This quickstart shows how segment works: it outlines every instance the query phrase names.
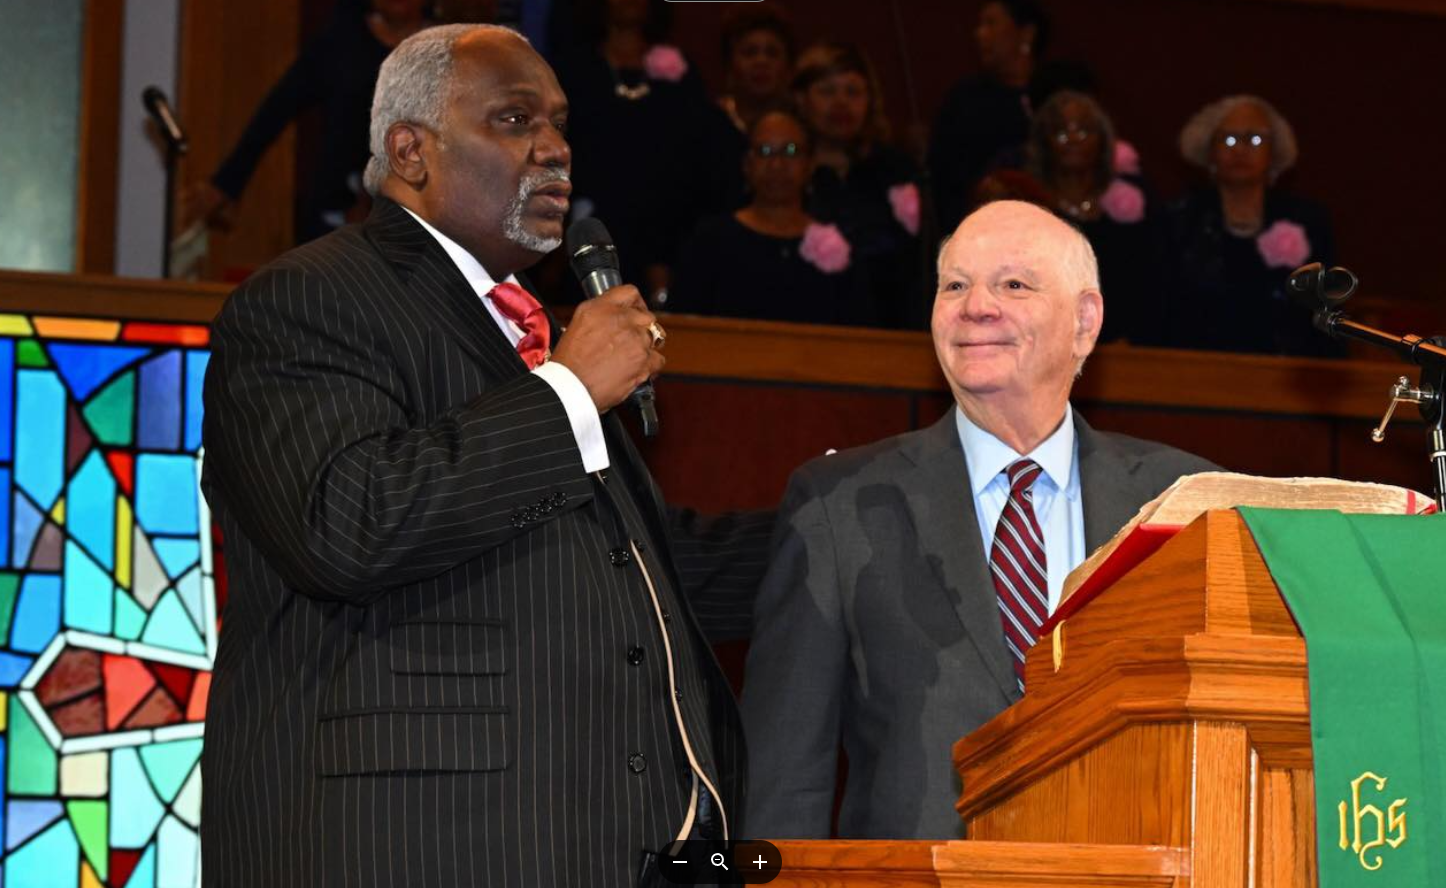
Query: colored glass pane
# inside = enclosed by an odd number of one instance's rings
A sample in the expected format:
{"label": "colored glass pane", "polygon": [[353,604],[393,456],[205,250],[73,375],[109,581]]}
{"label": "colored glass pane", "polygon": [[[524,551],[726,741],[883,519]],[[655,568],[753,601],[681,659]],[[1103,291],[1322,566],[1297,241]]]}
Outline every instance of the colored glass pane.
{"label": "colored glass pane", "polygon": [[36,698],[47,708],[61,704],[100,690],[103,682],[100,652],[71,646],[66,648],[55,660],[35,687]]}
{"label": "colored glass pane", "polygon": [[161,799],[169,803],[177,797],[185,781],[199,760],[203,740],[196,738],[149,745],[140,749],[141,759]]}
{"label": "colored glass pane", "polygon": [[164,873],[165,885],[184,886],[195,885],[199,873],[200,849],[198,836],[174,817],[167,816],[158,831],[157,848],[157,873]]}
{"label": "colored glass pane", "polygon": [[201,574],[199,569],[193,569],[178,582],[176,587],[183,605],[197,630],[203,637],[205,634],[205,621]]}
{"label": "colored glass pane", "polygon": [[133,545],[134,520],[129,501],[124,496],[114,497],[115,513],[114,543],[115,547],[115,577],[120,587],[128,589],[131,585],[131,560]]}
{"label": "colored glass pane", "polygon": [[155,554],[148,537],[137,527],[134,532],[133,561],[133,584],[132,589],[135,599],[141,607],[148,611],[153,608],[156,602],[168,586],[170,581]]}
{"label": "colored glass pane", "polygon": [[50,366],[49,359],[38,341],[30,339],[17,342],[16,351],[16,362],[19,367],[40,368],[46,368]]}
{"label": "colored glass pane", "polygon": [[169,577],[178,577],[198,563],[200,556],[200,544],[194,537],[184,538],[152,537],[152,544],[156,554]]}
{"label": "colored glass pane", "polygon": [[72,404],[67,406],[68,420],[66,425],[67,435],[65,469],[67,475],[73,474],[94,445],[94,439],[76,407]]}
{"label": "colored glass pane", "polygon": [[147,355],[149,350],[143,348],[87,344],[51,343],[47,348],[53,364],[67,383],[76,401],[85,401],[103,384],[123,368]]}
{"label": "colored glass pane", "polygon": [[119,486],[128,498],[134,498],[134,455],[124,451],[107,451],[106,459]]}
{"label": "colored glass pane", "polygon": [[73,339],[103,341],[114,341],[118,337],[121,325],[119,321],[94,319],[68,318],[36,316],[31,320],[39,337],[54,339]]}
{"label": "colored glass pane", "polygon": [[115,730],[139,703],[150,693],[156,682],[155,678],[140,661],[132,657],[108,654],[103,657],[107,719],[108,729]]}
{"label": "colored glass pane", "polygon": [[152,845],[146,848],[130,878],[125,884],[125,888],[170,888],[164,885],[158,886],[156,879],[156,848]]}
{"label": "colored glass pane", "polygon": [[15,687],[20,683],[35,659],[7,652],[0,652],[0,687]]}
{"label": "colored glass pane", "polygon": [[103,567],[109,570],[114,569],[116,532],[115,517],[116,484],[100,452],[92,450],[70,482],[67,495],[68,529],[73,538]]}
{"label": "colored glass pane", "polygon": [[28,564],[30,553],[43,520],[43,515],[23,493],[15,491],[13,497],[14,506],[10,563],[18,567],[22,567]]}
{"label": "colored glass pane", "polygon": [[187,721],[200,721],[204,719],[209,689],[211,682],[211,672],[203,672],[198,674],[197,679],[186,712]]}
{"label": "colored glass pane", "polygon": [[57,788],[57,760],[55,752],[17,696],[12,695],[8,701],[7,796],[54,796]]}
{"label": "colored glass pane", "polygon": [[153,728],[180,723],[184,717],[180,707],[161,686],[156,686],[122,724],[122,729],[129,730],[144,728]]}
{"label": "colored glass pane", "polygon": [[33,336],[33,329],[28,319],[22,315],[10,314],[0,314],[0,336],[12,337],[17,336]]}
{"label": "colored glass pane", "polygon": [[38,836],[7,856],[5,863],[6,886],[31,886],[35,888],[77,885],[79,877],[80,854],[75,834],[67,822],[63,821],[55,824]]}
{"label": "colored glass pane", "polygon": [[30,574],[25,576],[21,584],[19,597],[14,614],[10,647],[14,650],[27,653],[38,653],[45,649],[59,631],[61,606],[61,584],[58,575]]}
{"label": "colored glass pane", "polygon": [[133,599],[121,589],[116,589],[115,594],[115,635],[124,640],[133,641],[138,640],[144,628],[147,615]]}
{"label": "colored glass pane", "polygon": [[62,564],[61,554],[64,540],[63,533],[57,524],[46,522],[32,551],[28,568],[32,571],[60,571]]}
{"label": "colored glass pane", "polygon": [[14,472],[17,486],[25,490],[44,510],[48,510],[59,495],[63,481],[64,438],[66,410],[64,388],[52,372],[34,370],[22,370],[17,373],[16,422],[24,432],[16,435]]}
{"label": "colored glass pane", "polygon": [[0,567],[8,566],[9,546],[3,542],[9,538],[11,529],[10,512],[10,471],[8,467],[0,467]]}
{"label": "colored glass pane", "polygon": [[180,600],[178,593],[173,590],[165,593],[154,609],[142,635],[142,641],[158,647],[195,654],[205,654],[205,645]]}
{"label": "colored glass pane", "polygon": [[196,767],[191,773],[177,796],[172,808],[181,820],[194,828],[199,827],[200,820],[201,780],[200,768]]}
{"label": "colored glass pane", "polygon": [[199,521],[197,503],[196,463],[193,457],[143,453],[138,456],[136,463],[136,512],[140,525],[151,533],[166,533],[180,535],[197,535]]}
{"label": "colored glass pane", "polygon": [[68,798],[99,798],[106,795],[109,785],[109,768],[110,754],[105,750],[64,756],[60,763],[60,785],[61,795]]}
{"label": "colored glass pane", "polygon": [[5,846],[7,851],[18,847],[62,817],[63,809],[58,802],[48,801],[13,801],[7,805]]}
{"label": "colored glass pane", "polygon": [[85,857],[103,880],[108,867],[108,846],[107,833],[108,819],[107,804],[103,801],[71,801],[66,803],[66,811]]}
{"label": "colored glass pane", "polygon": [[111,812],[110,832],[112,845],[123,848],[140,848],[149,843],[165,810],[153,791],[134,748],[121,748],[112,752],[111,775]]}
{"label": "colored glass pane", "polygon": [[64,580],[64,622],[67,627],[108,635],[113,627],[113,596],[114,584],[109,574],[72,541],[65,545]]}
{"label": "colored glass pane", "polygon": [[14,416],[12,410],[14,391],[15,345],[13,339],[0,338],[0,461],[8,462],[12,457],[13,436],[12,432]]}
{"label": "colored glass pane", "polygon": [[101,695],[97,693],[47,710],[47,716],[62,738],[81,737],[104,733],[106,729],[104,717],[104,703]]}
{"label": "colored glass pane", "polygon": [[197,451],[201,446],[203,403],[202,393],[205,373],[209,359],[209,352],[191,350],[186,353],[186,378],[184,411],[185,415],[184,448],[188,451]]}
{"label": "colored glass pane", "polygon": [[82,408],[83,416],[99,441],[109,446],[130,446],[133,441],[133,430],[135,387],[135,374],[127,371],[104,388]]}
{"label": "colored glass pane", "polygon": [[173,349],[147,361],[140,368],[140,390],[137,429],[137,443],[140,448],[173,451],[178,450],[181,442],[182,376],[181,352]]}
{"label": "colored glass pane", "polygon": [[148,667],[158,680],[177,701],[189,701],[191,690],[194,685],[196,676],[195,670],[163,663],[149,663]]}
{"label": "colored glass pane", "polygon": [[112,846],[110,856],[110,873],[112,877],[112,884],[116,886],[128,886],[130,877],[133,872],[137,867],[142,854],[139,850],[125,849],[118,849]]}
{"label": "colored glass pane", "polygon": [[129,322],[124,325],[121,337],[123,341],[196,346],[206,346],[209,342],[209,329],[203,326],[138,322]]}
{"label": "colored glass pane", "polygon": [[9,632],[12,621],[16,599],[18,595],[20,578],[16,573],[0,573],[0,645],[5,645],[9,637]]}

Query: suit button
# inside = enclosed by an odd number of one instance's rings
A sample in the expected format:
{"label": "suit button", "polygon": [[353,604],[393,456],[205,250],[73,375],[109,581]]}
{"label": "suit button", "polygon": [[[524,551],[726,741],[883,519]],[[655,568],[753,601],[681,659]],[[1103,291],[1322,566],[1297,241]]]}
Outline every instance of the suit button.
{"label": "suit button", "polygon": [[645,651],[643,647],[639,646],[633,646],[628,649],[626,656],[628,663],[633,666],[638,666],[645,660]]}
{"label": "suit button", "polygon": [[568,498],[566,493],[560,491],[553,494],[550,500],[553,506],[559,508],[565,505]]}
{"label": "suit button", "polygon": [[514,513],[511,518],[511,524],[513,528],[520,529],[526,525],[527,521],[521,513]]}
{"label": "suit button", "polygon": [[632,542],[636,547],[639,552],[646,551],[646,547],[643,541],[639,540],[633,540]]}
{"label": "suit button", "polygon": [[675,699],[681,702],[683,698],[683,693],[678,689],[675,693]]}
{"label": "suit button", "polygon": [[629,756],[628,761],[628,768],[634,774],[641,774],[646,770],[647,764],[646,758],[641,754],[636,753]]}
{"label": "suit button", "polygon": [[612,566],[621,567],[628,565],[632,560],[631,554],[627,549],[619,547],[610,551],[609,556]]}
{"label": "suit button", "polygon": [[665,623],[671,623],[671,613],[666,610],[662,610],[662,618]]}

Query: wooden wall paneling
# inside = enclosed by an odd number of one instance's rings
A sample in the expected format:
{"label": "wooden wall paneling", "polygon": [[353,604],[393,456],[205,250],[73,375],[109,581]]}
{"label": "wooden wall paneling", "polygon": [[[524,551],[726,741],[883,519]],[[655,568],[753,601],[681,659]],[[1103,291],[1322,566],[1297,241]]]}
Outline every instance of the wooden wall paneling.
{"label": "wooden wall paneling", "polygon": [[[298,52],[299,9],[294,0],[182,0],[179,107],[191,144],[179,167],[178,193],[191,183],[207,181],[234,144],[267,92],[291,63]],[[234,277],[273,258],[293,245],[294,192],[294,128],[289,128],[265,154],[240,201],[234,227],[229,233],[211,232],[208,278]]]}
{"label": "wooden wall paneling", "polygon": [[77,227],[75,268],[80,273],[105,274],[114,271],[117,203],[122,52],[125,0],[89,0],[85,8],[84,41],[81,80],[80,142],[77,172]]}
{"label": "wooden wall paneling", "polygon": [[[664,492],[674,500],[707,511],[774,507],[780,499],[791,471],[807,460],[824,455],[825,450],[855,447],[910,429],[910,397],[905,393],[723,382],[663,377],[657,384],[661,432],[653,441],[635,436]],[[624,414],[631,419],[633,411],[624,407]]]}

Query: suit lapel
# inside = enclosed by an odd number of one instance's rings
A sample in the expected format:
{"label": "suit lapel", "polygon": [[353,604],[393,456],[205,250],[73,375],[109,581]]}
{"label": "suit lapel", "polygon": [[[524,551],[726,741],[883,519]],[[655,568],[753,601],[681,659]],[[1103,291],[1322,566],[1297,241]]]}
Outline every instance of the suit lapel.
{"label": "suit lapel", "polygon": [[497,377],[504,378],[526,372],[526,366],[473,289],[440,244],[399,205],[387,198],[378,198],[364,226],[366,235],[409,286],[413,296],[412,307],[428,316],[437,327]]}
{"label": "suit lapel", "polygon": [[901,453],[915,466],[899,482],[905,494],[908,511],[923,553],[935,572],[957,616],[1002,691],[1012,700],[1019,698],[1017,681],[1004,639],[996,594],[978,524],[967,467],[958,434],[954,411],[950,409],[942,419],[913,440]]}
{"label": "suit lapel", "polygon": [[1094,431],[1076,411],[1075,420],[1078,457],[1080,461],[1081,499],[1087,552],[1092,552],[1105,543],[1132,518],[1137,510],[1135,504],[1149,502],[1155,494],[1141,483],[1136,474],[1140,464],[1139,458],[1127,455],[1105,437]]}

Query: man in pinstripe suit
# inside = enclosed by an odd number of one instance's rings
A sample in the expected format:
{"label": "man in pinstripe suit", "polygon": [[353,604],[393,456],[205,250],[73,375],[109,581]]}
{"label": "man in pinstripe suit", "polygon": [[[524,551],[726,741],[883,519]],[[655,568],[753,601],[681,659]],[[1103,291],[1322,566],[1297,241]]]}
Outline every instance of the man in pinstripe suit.
{"label": "man in pinstripe suit", "polygon": [[367,185],[377,198],[371,218],[284,255],[238,288],[217,318],[206,385],[205,490],[226,535],[230,589],[208,713],[203,830],[204,882],[210,886],[644,885],[657,877],[651,853],[678,837],[724,837],[737,833],[746,770],[737,709],[706,641],[747,630],[749,598],[762,570],[767,528],[762,516],[709,523],[668,510],[610,409],[663,363],[637,290],[622,286],[582,306],[561,340],[514,276],[560,243],[571,155],[563,134],[567,103],[549,67],[519,36],[499,28],[455,26],[427,30],[402,43],[382,68],[375,97]]}

